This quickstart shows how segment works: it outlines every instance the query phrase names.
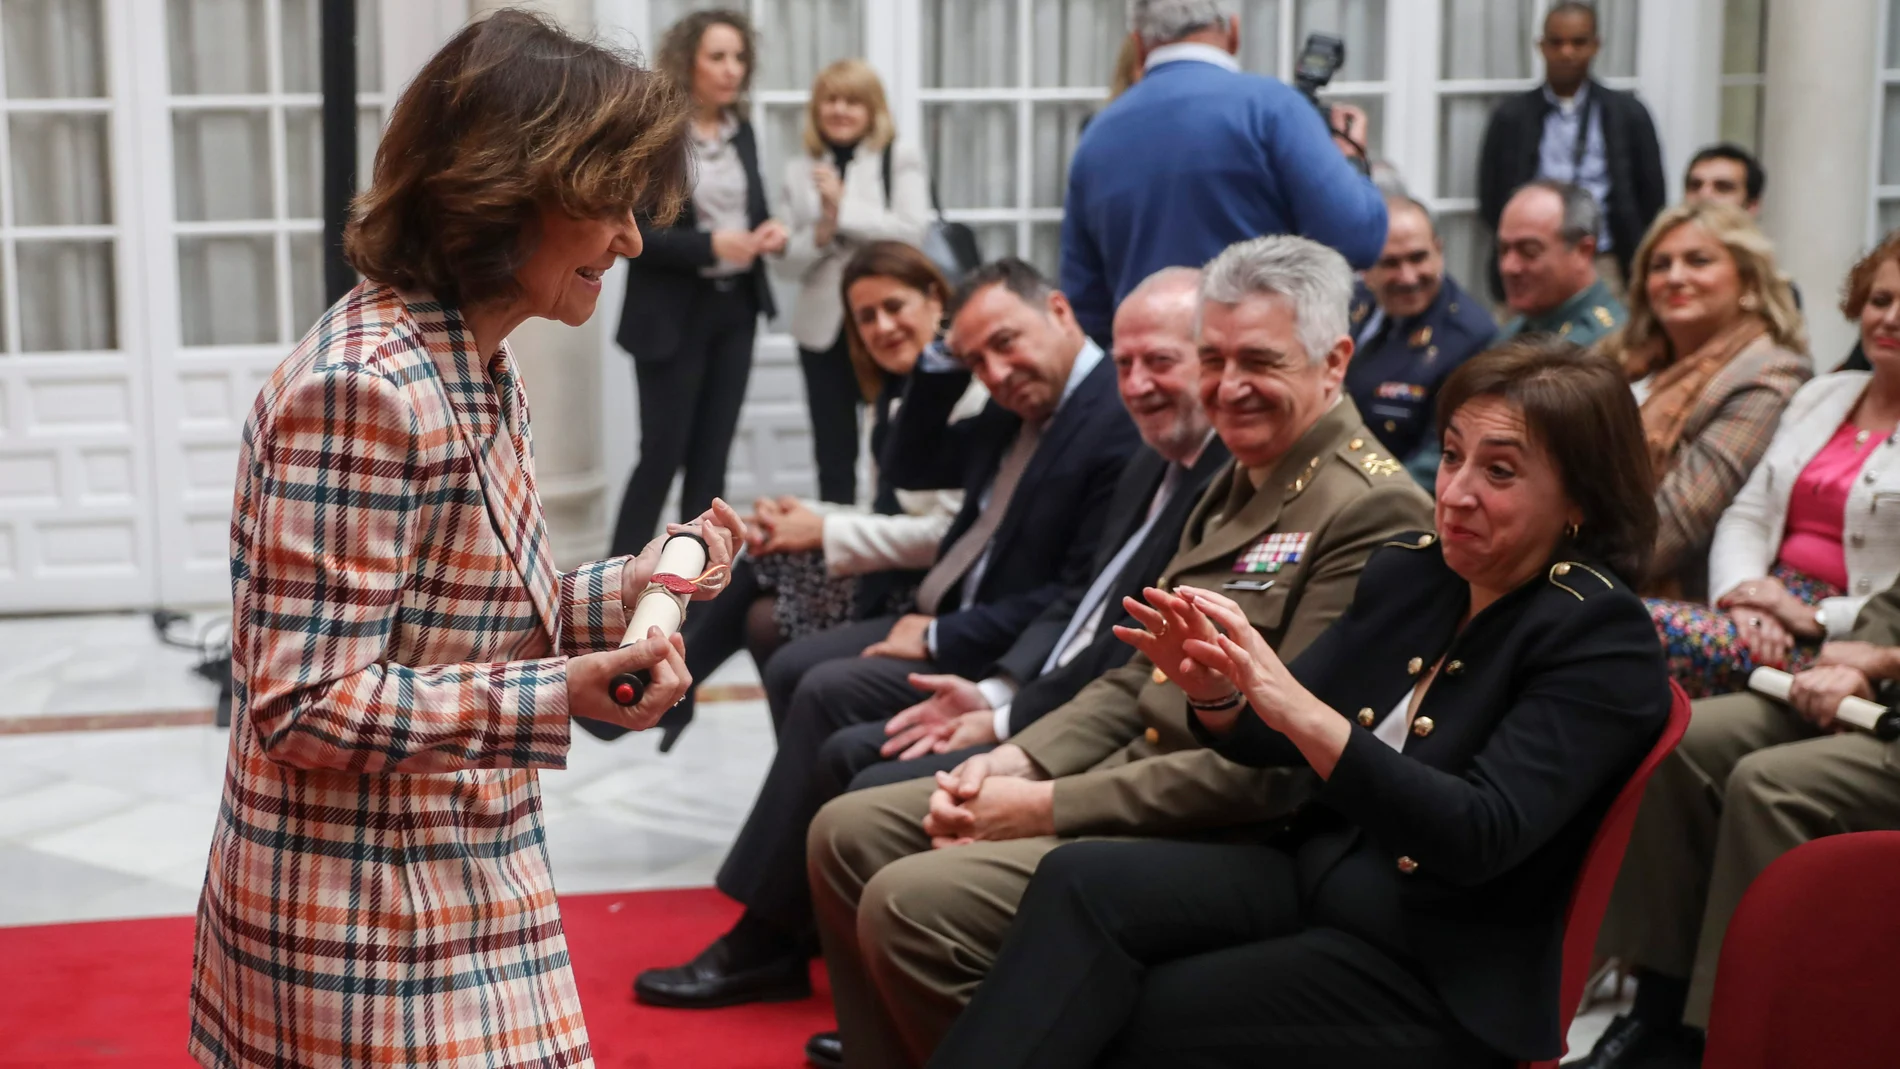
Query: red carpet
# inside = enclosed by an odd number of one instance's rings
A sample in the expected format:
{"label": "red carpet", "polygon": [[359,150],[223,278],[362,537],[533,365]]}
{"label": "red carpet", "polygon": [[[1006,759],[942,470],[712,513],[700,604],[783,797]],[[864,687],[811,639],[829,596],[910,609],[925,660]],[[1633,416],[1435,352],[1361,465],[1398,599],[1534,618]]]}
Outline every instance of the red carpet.
{"label": "red carpet", "polygon": [[[188,1069],[195,1064],[185,1053],[193,921],[189,918],[168,918],[0,929],[0,1069]],[[800,1002],[696,1012],[648,1008],[632,1003],[628,985],[638,968],[683,962],[733,922],[738,907],[710,888],[563,897],[562,911],[597,1063],[603,1069],[793,1069],[805,1065],[801,1050],[808,1035],[834,1026],[822,968],[814,964],[817,997]]]}

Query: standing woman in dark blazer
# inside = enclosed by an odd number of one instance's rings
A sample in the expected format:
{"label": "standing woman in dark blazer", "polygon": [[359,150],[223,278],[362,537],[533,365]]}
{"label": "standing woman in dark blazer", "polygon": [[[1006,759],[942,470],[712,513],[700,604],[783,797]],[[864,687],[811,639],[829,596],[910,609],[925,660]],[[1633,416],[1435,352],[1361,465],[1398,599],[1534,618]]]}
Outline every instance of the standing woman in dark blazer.
{"label": "standing woman in dark blazer", "polygon": [[672,225],[660,226],[642,216],[639,221],[645,251],[630,263],[617,342],[634,357],[641,431],[640,456],[622,502],[611,545],[633,552],[653,536],[672,480],[683,467],[682,516],[698,515],[723,493],[729,454],[747,387],[759,314],[776,314],[762,257],[784,251],[787,228],[769,217],[754,131],[743,115],[756,52],[750,22],[734,10],[693,12],[669,28],[662,41],[656,66],[690,91],[695,111],[691,125],[694,181],[691,197]]}
{"label": "standing woman in dark blazer", "polygon": [[1286,667],[1226,596],[1186,586],[1124,603],[1143,629],[1116,628],[1186,690],[1195,734],[1229,760],[1319,777],[1315,797],[1266,843],[1088,842],[1059,847],[1043,860],[990,974],[929,1064],[994,1069],[1107,1065],[1501,1067],[1560,1055],[1560,971],[1566,906],[1597,826],[1666,723],[1670,700],[1664,663],[1643,603],[1622,579],[1642,573],[1657,521],[1641,420],[1618,368],[1566,341],[1519,338],[1462,364],[1440,391],[1438,425],[1445,428],[1433,532],[1390,541],[1372,555],[1347,613]]}

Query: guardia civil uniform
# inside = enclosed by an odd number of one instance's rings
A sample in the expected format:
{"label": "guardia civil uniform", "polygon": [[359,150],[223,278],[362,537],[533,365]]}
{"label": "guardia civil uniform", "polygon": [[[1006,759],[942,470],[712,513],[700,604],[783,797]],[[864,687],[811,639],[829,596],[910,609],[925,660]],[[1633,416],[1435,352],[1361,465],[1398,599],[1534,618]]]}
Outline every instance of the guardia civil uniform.
{"label": "guardia civil uniform", "polygon": [[1346,374],[1345,387],[1373,431],[1388,452],[1404,462],[1426,443],[1437,392],[1447,377],[1466,360],[1488,347],[1498,330],[1488,311],[1448,276],[1442,278],[1435,299],[1416,316],[1393,317],[1376,303],[1370,291],[1361,284],[1350,313],[1355,350]]}

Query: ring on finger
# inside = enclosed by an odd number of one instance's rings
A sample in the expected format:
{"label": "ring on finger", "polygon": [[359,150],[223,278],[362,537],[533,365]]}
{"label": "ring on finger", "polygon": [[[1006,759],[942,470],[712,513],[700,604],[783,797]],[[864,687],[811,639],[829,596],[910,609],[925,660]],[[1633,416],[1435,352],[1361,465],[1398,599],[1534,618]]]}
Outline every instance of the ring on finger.
{"label": "ring on finger", "polygon": [[1762,621],[1758,615],[1750,618],[1749,622],[1751,627],[1760,628]]}

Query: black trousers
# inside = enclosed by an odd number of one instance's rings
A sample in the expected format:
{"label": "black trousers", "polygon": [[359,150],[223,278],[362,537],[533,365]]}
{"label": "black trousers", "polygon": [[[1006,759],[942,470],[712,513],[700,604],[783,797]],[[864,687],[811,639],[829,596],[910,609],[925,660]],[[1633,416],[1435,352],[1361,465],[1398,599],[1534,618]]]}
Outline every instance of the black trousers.
{"label": "black trousers", "polygon": [[723,492],[731,448],[748,385],[759,309],[750,276],[703,280],[690,306],[681,310],[688,324],[677,355],[666,361],[634,361],[641,432],[640,456],[625,490],[611,545],[611,555],[636,553],[655,535],[673,477],[684,469],[680,503],[682,521],[702,513]]}
{"label": "black trousers", "polygon": [[1507,1067],[1513,1062],[1483,1047],[1454,1021],[1438,996],[1417,974],[1364,941],[1339,929],[1306,926],[1293,857],[1274,847],[1150,841],[1074,843],[1057,848],[1040,863],[990,975],[929,1062],[933,1069],[1145,1067],[1300,1069]]}
{"label": "black trousers", "polygon": [[843,793],[931,776],[936,772],[954,769],[970,757],[994,749],[992,744],[905,760],[884,759],[880,749],[888,739],[883,721],[873,721],[839,729],[823,744],[818,760],[819,782],[823,796],[818,807]]}
{"label": "black trousers", "polygon": [[764,683],[778,726],[778,749],[755,804],[717,876],[716,885],[724,893],[745,905],[751,914],[790,934],[811,924],[811,902],[805,862],[806,832],[822,803],[838,791],[826,794],[818,776],[820,750],[835,731],[851,725],[883,720],[927,695],[908,684],[909,673],[934,671],[930,662],[859,656],[866,647],[885,637],[896,617],[884,617],[840,627],[799,640],[778,651],[765,666]]}
{"label": "black trousers", "polygon": [[799,354],[811,427],[820,501],[852,505],[856,499],[856,469],[859,445],[859,408],[864,399],[849,358],[846,330],[841,327],[837,340],[828,350],[818,351],[800,347]]}

